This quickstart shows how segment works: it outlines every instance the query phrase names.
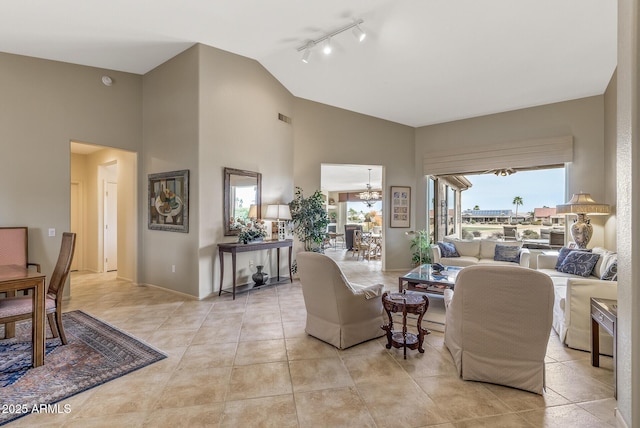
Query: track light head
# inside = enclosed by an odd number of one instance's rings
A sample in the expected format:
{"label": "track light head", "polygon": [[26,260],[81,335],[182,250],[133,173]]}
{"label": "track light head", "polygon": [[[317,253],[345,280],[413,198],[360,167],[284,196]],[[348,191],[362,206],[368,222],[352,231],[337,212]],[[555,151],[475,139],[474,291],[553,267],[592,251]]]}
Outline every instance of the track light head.
{"label": "track light head", "polygon": [[331,40],[330,38],[327,38],[325,44],[323,48],[323,52],[326,56],[327,55],[331,54],[332,51]]}
{"label": "track light head", "polygon": [[311,53],[311,50],[309,46],[304,52],[302,58],[302,62],[306,64],[307,63],[309,62],[309,58]]}
{"label": "track light head", "polygon": [[363,42],[366,37],[366,33],[358,26],[360,25],[356,25],[353,29],[353,33],[354,35],[358,41],[359,42]]}

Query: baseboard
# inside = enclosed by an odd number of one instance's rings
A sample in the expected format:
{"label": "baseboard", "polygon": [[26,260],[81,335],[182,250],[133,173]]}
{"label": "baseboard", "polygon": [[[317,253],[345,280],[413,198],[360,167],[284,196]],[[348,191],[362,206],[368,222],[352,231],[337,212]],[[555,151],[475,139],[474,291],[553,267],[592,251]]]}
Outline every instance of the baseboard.
{"label": "baseboard", "polygon": [[202,300],[197,297],[186,293],[185,293],[174,290],[159,286],[151,284],[145,283],[140,283],[142,284],[138,284],[138,286],[143,286],[152,287],[161,290],[169,292],[175,294],[194,300]]}
{"label": "baseboard", "polygon": [[624,428],[629,428],[625,421],[622,417],[617,407],[614,410],[614,411],[616,422],[617,427]]}

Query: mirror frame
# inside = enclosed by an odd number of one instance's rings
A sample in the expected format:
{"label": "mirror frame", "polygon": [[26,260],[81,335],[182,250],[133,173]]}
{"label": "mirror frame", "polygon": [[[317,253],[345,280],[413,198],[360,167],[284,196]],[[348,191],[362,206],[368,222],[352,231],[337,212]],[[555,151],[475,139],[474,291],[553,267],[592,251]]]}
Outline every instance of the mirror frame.
{"label": "mirror frame", "polygon": [[230,229],[229,219],[231,218],[231,203],[230,199],[231,195],[231,175],[237,175],[247,177],[255,177],[257,182],[256,192],[257,218],[262,218],[261,211],[261,181],[262,183],[261,173],[225,167],[224,170],[224,199],[223,203],[224,209],[224,236],[231,236],[238,235],[240,231],[236,230]]}

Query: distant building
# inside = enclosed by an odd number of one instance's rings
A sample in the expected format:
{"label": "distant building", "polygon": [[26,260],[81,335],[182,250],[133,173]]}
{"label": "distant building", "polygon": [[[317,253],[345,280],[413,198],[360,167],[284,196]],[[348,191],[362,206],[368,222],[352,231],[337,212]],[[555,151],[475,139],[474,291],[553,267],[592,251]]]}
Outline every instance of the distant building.
{"label": "distant building", "polygon": [[556,214],[556,208],[542,207],[544,208],[534,208],[534,221],[541,221],[545,224],[551,225],[556,224],[564,224],[564,216]]}
{"label": "distant building", "polygon": [[506,210],[466,210],[462,212],[462,219],[463,223],[469,223],[473,222],[478,223],[507,223],[526,220],[529,216],[528,213],[518,213],[518,217],[516,220],[515,215],[511,209]]}

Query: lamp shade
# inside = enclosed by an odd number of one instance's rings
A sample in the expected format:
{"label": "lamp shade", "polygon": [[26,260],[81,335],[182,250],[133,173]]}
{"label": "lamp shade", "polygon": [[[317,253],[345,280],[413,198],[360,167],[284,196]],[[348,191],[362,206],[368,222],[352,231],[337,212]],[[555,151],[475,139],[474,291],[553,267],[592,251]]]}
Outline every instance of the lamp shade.
{"label": "lamp shade", "polygon": [[289,206],[285,204],[280,204],[276,205],[268,205],[265,217],[265,219],[286,220],[290,220],[292,219],[290,211]]}
{"label": "lamp shade", "polygon": [[573,195],[570,201],[565,204],[557,205],[556,210],[556,214],[603,214],[601,215],[609,214],[610,208],[608,204],[600,204],[594,201],[590,194],[586,193],[578,193]]}
{"label": "lamp shade", "polygon": [[257,205],[253,204],[251,205],[250,206],[248,216],[250,218],[256,218],[258,217],[257,212]]}

